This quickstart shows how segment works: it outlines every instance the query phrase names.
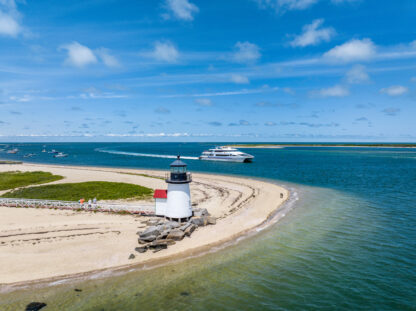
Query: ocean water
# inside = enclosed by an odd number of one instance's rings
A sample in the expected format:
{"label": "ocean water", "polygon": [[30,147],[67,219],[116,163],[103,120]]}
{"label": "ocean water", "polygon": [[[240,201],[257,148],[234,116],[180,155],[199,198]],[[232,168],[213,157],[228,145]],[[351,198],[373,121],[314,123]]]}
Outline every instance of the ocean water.
{"label": "ocean water", "polygon": [[[40,153],[44,144],[10,144],[22,151],[13,156],[0,150],[0,159],[16,159],[34,162],[79,165],[167,169],[175,154],[183,155],[190,171],[237,175],[269,180],[290,188],[293,197],[283,213],[279,214],[279,221],[258,232],[223,248],[198,257],[171,263],[155,269],[136,270],[116,275],[96,276],[92,279],[60,282],[39,288],[25,288],[13,292],[0,294],[0,310],[24,310],[24,306],[31,301],[43,301],[49,305],[43,310],[416,310],[416,149],[362,148],[314,148],[302,147],[278,149],[244,149],[256,157],[253,163],[243,164],[199,161],[195,159],[203,150],[216,144],[186,143],[102,143],[88,144],[46,144],[46,150],[54,149],[70,154],[67,158],[54,159],[50,154]],[[22,158],[24,153],[38,153],[34,158]],[[80,288],[83,292],[75,292],[74,288]]]}

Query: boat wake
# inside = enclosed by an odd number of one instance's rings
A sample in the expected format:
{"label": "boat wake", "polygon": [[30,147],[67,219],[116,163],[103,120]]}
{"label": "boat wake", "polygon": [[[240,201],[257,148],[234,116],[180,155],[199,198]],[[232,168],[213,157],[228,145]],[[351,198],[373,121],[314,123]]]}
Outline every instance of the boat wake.
{"label": "boat wake", "polygon": [[[144,157],[166,158],[170,158],[174,159],[177,158],[177,155],[170,155],[152,154],[142,153],[128,152],[113,150],[104,149],[97,148],[95,151],[112,154],[123,155],[131,156]],[[197,157],[185,156],[181,156],[181,159],[194,160],[199,160],[199,158]]]}

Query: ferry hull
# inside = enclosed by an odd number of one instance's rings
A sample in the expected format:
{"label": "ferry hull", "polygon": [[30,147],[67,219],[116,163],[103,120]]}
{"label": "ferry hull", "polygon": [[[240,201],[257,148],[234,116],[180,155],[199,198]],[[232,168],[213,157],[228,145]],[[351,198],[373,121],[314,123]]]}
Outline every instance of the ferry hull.
{"label": "ferry hull", "polygon": [[232,159],[228,158],[212,157],[199,157],[200,160],[213,161],[231,162],[242,163],[246,162],[244,163],[252,162],[252,158],[244,158]]}

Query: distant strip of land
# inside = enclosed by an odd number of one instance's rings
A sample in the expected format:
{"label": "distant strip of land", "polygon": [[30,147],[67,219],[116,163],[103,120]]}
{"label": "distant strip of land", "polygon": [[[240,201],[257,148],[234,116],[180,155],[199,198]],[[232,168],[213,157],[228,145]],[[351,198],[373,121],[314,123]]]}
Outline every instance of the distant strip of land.
{"label": "distant strip of land", "polygon": [[361,143],[315,143],[274,143],[272,144],[239,144],[229,145],[230,147],[241,148],[258,148],[262,149],[273,148],[301,147],[350,147],[357,148],[361,147],[370,148],[416,148],[416,143]]}
{"label": "distant strip of land", "polygon": [[0,164],[22,164],[22,162],[20,161],[12,161],[4,160],[0,160]]}

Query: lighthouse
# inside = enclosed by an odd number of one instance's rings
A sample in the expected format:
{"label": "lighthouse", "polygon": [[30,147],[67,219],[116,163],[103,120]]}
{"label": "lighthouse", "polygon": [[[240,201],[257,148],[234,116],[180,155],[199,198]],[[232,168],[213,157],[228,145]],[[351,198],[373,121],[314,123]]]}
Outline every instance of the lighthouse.
{"label": "lighthouse", "polygon": [[170,173],[166,176],[166,180],[165,180],[168,185],[167,198],[167,202],[165,214],[165,217],[181,221],[183,219],[189,219],[192,215],[191,199],[190,194],[190,189],[189,185],[192,180],[191,174],[187,172],[187,165],[181,160],[179,155],[176,160],[170,164]]}

